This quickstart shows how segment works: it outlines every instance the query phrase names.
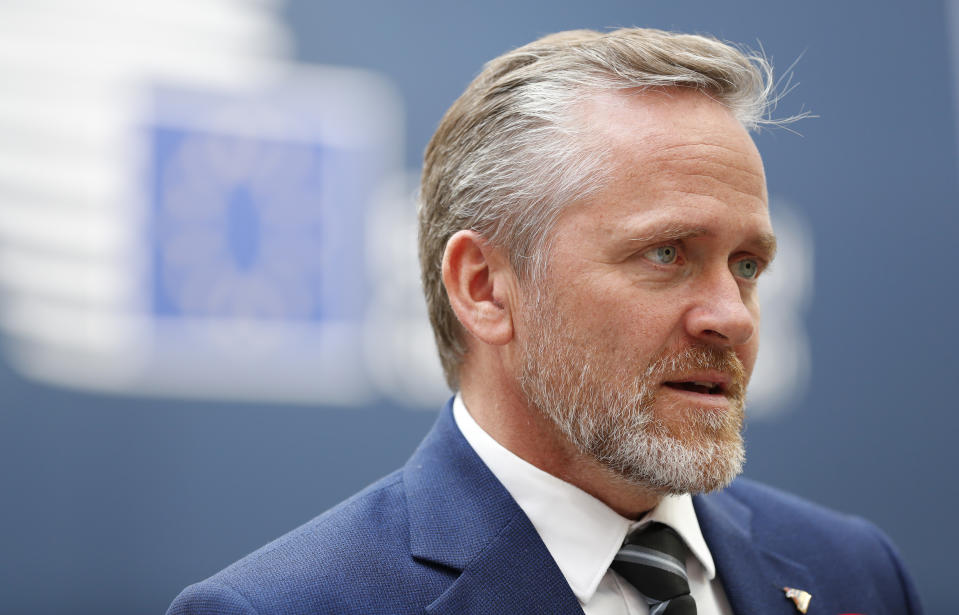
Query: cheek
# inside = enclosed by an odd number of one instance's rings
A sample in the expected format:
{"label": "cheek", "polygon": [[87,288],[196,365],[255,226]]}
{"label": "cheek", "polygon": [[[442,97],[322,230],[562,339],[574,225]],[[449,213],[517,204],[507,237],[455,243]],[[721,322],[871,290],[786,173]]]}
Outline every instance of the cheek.
{"label": "cheek", "polygon": [[641,292],[631,283],[614,274],[600,275],[580,274],[571,278],[579,282],[568,284],[550,297],[554,308],[562,312],[565,320],[575,331],[568,332],[567,339],[587,344],[611,356],[616,356],[626,360],[633,360],[660,352],[668,345],[680,326],[682,315],[675,301]]}
{"label": "cheek", "polygon": [[662,306],[633,297],[629,300],[607,304],[603,303],[593,307],[594,312],[588,317],[595,319],[594,328],[597,341],[612,352],[621,353],[625,357],[646,357],[657,354],[670,344],[680,320],[675,309],[662,309]]}

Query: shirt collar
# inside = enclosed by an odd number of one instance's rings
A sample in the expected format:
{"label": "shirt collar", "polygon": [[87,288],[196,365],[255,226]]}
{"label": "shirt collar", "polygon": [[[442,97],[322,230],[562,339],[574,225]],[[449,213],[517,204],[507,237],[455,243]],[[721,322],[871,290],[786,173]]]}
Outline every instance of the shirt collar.
{"label": "shirt collar", "polygon": [[469,413],[458,393],[453,402],[454,420],[467,441],[506,489],[531,521],[579,601],[584,604],[591,599],[628,532],[656,520],[674,528],[703,567],[708,579],[714,579],[715,568],[711,555],[700,530],[690,495],[667,496],[653,510],[636,522],[621,516],[596,498],[576,487],[528,463],[501,445],[479,426]]}

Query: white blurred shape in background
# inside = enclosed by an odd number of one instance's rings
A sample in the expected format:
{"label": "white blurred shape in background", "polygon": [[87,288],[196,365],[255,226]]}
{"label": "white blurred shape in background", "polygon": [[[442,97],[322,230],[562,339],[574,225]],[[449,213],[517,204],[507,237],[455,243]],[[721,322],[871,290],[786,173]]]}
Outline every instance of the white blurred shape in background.
{"label": "white blurred shape in background", "polygon": [[761,278],[758,285],[761,309],[760,350],[749,387],[747,409],[750,416],[756,418],[772,417],[799,403],[809,383],[811,370],[811,352],[805,321],[805,314],[811,303],[813,294],[814,246],[811,231],[800,210],[783,199],[773,196],[770,201],[770,213],[778,244],[778,251],[772,266]]}
{"label": "white blurred shape in background", "polygon": [[373,282],[373,295],[367,321],[366,351],[368,364],[377,388],[396,400],[426,408],[436,408],[451,395],[445,383],[422,291],[417,246],[418,223],[414,206],[420,174],[409,173],[397,177],[384,187],[369,227],[369,275]]}
{"label": "white blurred shape in background", "polygon": [[384,78],[363,71],[297,66],[288,61],[292,41],[277,14],[277,3],[263,0],[139,0],[31,0],[0,5],[0,135],[0,328],[11,363],[26,375],[53,384],[105,391],[230,399],[250,399],[358,405],[393,390],[378,390],[366,361],[366,320],[373,296],[367,260],[369,213],[402,167],[402,119],[399,98]]}

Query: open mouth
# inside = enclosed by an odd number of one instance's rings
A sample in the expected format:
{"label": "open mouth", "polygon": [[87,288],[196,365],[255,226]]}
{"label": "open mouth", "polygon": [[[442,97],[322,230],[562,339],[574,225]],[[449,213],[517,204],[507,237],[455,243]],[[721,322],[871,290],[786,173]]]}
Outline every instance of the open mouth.
{"label": "open mouth", "polygon": [[664,385],[670,388],[702,394],[713,395],[720,395],[724,393],[724,386],[720,383],[697,381],[680,381],[678,382],[665,382]]}

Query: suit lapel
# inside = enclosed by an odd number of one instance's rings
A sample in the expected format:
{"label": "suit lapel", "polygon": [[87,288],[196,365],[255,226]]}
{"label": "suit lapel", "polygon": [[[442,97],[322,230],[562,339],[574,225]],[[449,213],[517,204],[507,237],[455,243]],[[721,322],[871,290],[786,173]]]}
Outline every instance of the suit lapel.
{"label": "suit lapel", "polygon": [[826,613],[825,605],[816,601],[816,592],[811,575],[806,567],[779,554],[768,551],[757,545],[751,531],[751,510],[727,493],[721,493],[694,497],[694,504],[701,529],[715,562],[718,575],[734,613],[761,613],[765,615],[794,615],[798,612],[794,603],[785,596],[783,587],[792,587],[809,591],[813,595],[808,614]]}
{"label": "suit lapel", "polygon": [[425,609],[427,613],[457,615],[467,613],[480,615],[509,613],[552,614],[582,614],[582,609],[555,563],[527,518],[522,513],[514,517],[463,572],[447,591]]}
{"label": "suit lapel", "polygon": [[427,609],[427,613],[583,613],[578,602],[530,521],[508,493],[464,439],[456,426],[448,403],[431,431],[403,469],[410,525],[410,550],[414,558],[461,572],[456,580]]}

